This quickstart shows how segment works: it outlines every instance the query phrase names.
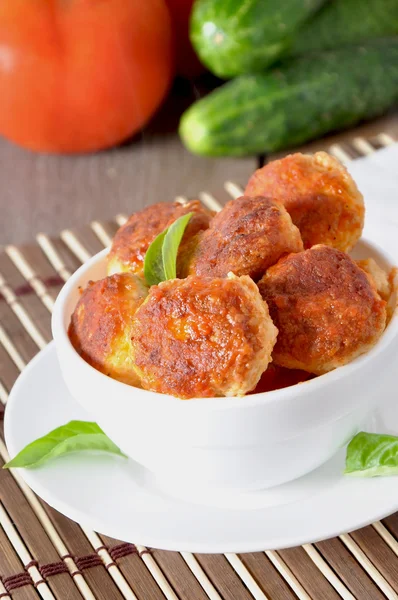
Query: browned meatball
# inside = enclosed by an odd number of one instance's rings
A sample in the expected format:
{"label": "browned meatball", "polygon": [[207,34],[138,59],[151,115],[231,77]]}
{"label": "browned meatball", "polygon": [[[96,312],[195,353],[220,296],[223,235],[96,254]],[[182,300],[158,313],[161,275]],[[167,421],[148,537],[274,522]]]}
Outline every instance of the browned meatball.
{"label": "browned meatball", "polygon": [[180,246],[177,268],[178,276],[185,276],[185,266],[191,254],[196,243],[196,234],[208,227],[213,214],[202,206],[199,201],[195,200],[183,205],[177,202],[169,203],[160,203],[152,205],[132,215],[128,220],[117,232],[113,240],[112,246],[108,256],[108,275],[121,272],[131,272],[143,277],[143,267],[146,251],[155,238],[178,218],[190,212],[194,213],[187,227]]}
{"label": "browned meatball", "polygon": [[368,351],[377,341],[385,328],[386,320],[386,303],[380,298],[373,283],[348,255],[328,246],[318,245],[301,253],[289,255],[269,269],[258,285],[263,298],[267,301],[272,319],[280,332],[273,353],[274,362],[278,365],[289,368],[300,369],[316,374],[321,374],[352,361],[356,357]]}
{"label": "browned meatball", "polygon": [[132,317],[147,295],[148,291],[141,278],[129,273],[124,273],[111,276],[96,282],[90,282],[82,294],[72,315],[69,330],[69,337],[77,352],[90,364],[98,370],[113,378],[135,386],[139,386],[139,379],[132,366],[131,343],[131,337]]}
{"label": "browned meatball", "polygon": [[381,268],[373,258],[369,258],[367,259],[357,260],[356,263],[361,269],[367,273],[373,282],[379,294],[384,300],[388,301],[391,293],[391,284],[389,280],[388,274]]}
{"label": "browned meatball", "polygon": [[225,277],[229,272],[233,272],[236,276],[247,275],[256,280],[262,276],[268,267],[276,263],[280,257],[287,253],[301,251],[303,247],[299,231],[293,224],[289,215],[283,206],[270,198],[259,196],[253,197],[243,196],[235,200],[228,202],[225,206],[213,219],[208,230],[201,235],[190,265],[190,273],[202,276]]}
{"label": "browned meatball", "polygon": [[254,388],[269,363],[277,332],[269,316],[267,305],[263,301],[255,284],[248,276],[237,278],[233,275],[225,279],[192,277],[182,280],[171,280],[152,287],[147,298],[135,315],[132,334],[133,338],[134,363],[144,388],[150,390],[176,396],[183,399],[195,397],[236,396],[242,395]]}
{"label": "browned meatball", "polygon": [[346,169],[338,160],[324,152],[318,152],[313,155],[293,154],[279,160],[273,161],[255,172],[250,179],[245,191],[247,195],[270,195],[284,204],[291,217],[294,224],[299,228],[305,249],[317,244],[326,244],[347,252],[352,249],[360,237],[363,229],[365,209],[362,195]]}

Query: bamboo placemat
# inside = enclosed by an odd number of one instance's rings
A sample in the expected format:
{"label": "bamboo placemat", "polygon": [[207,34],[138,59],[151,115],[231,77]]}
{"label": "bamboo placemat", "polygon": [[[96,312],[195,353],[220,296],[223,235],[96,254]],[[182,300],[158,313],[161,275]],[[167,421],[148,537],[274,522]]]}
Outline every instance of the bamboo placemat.
{"label": "bamboo placemat", "polygon": [[[340,598],[347,600],[398,600],[398,513],[363,529],[326,541],[285,550],[246,554],[204,555],[161,551],[133,545],[101,535],[71,521],[50,507],[31,491],[16,471],[0,470],[0,598],[59,600],[192,600],[332,600]],[[18,374],[32,357],[50,341],[50,314],[57,294],[69,276],[81,263],[110,243],[113,234],[126,217],[119,214],[112,222],[94,222],[76,231],[64,230],[57,239],[39,233],[35,243],[18,247],[9,245],[0,256],[0,406],[4,409],[8,394]],[[374,152],[378,148],[392,144],[394,140],[385,133],[370,139],[356,138],[349,144],[331,146],[330,153],[345,161]],[[215,198],[204,192],[200,196],[202,202],[216,210],[220,207]],[[8,459],[1,426],[0,449],[0,466]],[[227,181],[226,190],[233,197],[241,193],[238,185]]]}

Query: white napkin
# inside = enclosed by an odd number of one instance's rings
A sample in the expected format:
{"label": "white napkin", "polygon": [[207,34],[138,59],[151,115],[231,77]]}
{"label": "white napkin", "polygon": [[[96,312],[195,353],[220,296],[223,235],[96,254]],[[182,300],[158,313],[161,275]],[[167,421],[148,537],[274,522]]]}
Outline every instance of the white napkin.
{"label": "white napkin", "polygon": [[398,143],[377,151],[365,157],[347,163],[347,167],[358,186],[364,197],[366,210],[364,236],[378,244],[396,258],[398,265]]}

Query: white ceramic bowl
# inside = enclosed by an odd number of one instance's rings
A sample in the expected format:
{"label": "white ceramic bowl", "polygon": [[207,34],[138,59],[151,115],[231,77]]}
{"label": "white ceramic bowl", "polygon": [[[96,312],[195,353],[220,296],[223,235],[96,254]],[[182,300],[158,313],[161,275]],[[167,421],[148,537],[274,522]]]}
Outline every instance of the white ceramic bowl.
{"label": "white ceramic bowl", "polygon": [[[313,380],[280,390],[237,398],[210,398],[185,401],[169,396],[137,389],[112,379],[97,371],[81,358],[70,343],[67,333],[70,318],[79,297],[78,286],[85,286],[89,280],[97,280],[105,276],[106,249],[80,267],[67,282],[57,298],[52,319],[52,328],[62,373],[71,394],[124,452],[162,478],[180,485],[202,486],[243,491],[270,487],[302,476],[325,462],[360,429],[363,419],[383,398],[394,393],[398,350],[398,317],[395,311],[383,336],[372,350],[349,364]],[[390,269],[394,261],[375,246],[362,239],[353,252],[353,258],[374,257],[382,267]]]}

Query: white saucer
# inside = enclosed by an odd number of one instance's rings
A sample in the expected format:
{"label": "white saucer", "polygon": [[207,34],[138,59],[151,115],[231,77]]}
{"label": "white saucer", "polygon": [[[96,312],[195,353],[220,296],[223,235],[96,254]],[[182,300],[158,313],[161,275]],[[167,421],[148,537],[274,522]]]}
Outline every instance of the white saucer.
{"label": "white saucer", "polygon": [[[62,458],[36,470],[21,470],[21,475],[36,493],[52,506],[75,521],[107,535],[134,543],[161,549],[212,553],[219,552],[246,552],[287,547],[327,538],[361,527],[398,510],[398,478],[363,479],[343,477],[344,455],[343,451],[325,465],[304,478],[273,489],[234,496],[185,489],[183,480],[179,489],[170,489],[166,482],[157,482],[148,471],[133,461],[103,454],[80,454]],[[5,416],[5,436],[10,455],[14,456],[27,443],[71,419],[91,419],[69,394],[63,382],[57,361],[54,345],[50,344],[28,366],[18,380],[11,393]],[[396,403],[380,410],[363,426],[367,430],[398,433],[398,407]],[[112,401],[110,397],[108,410],[112,410]]]}

